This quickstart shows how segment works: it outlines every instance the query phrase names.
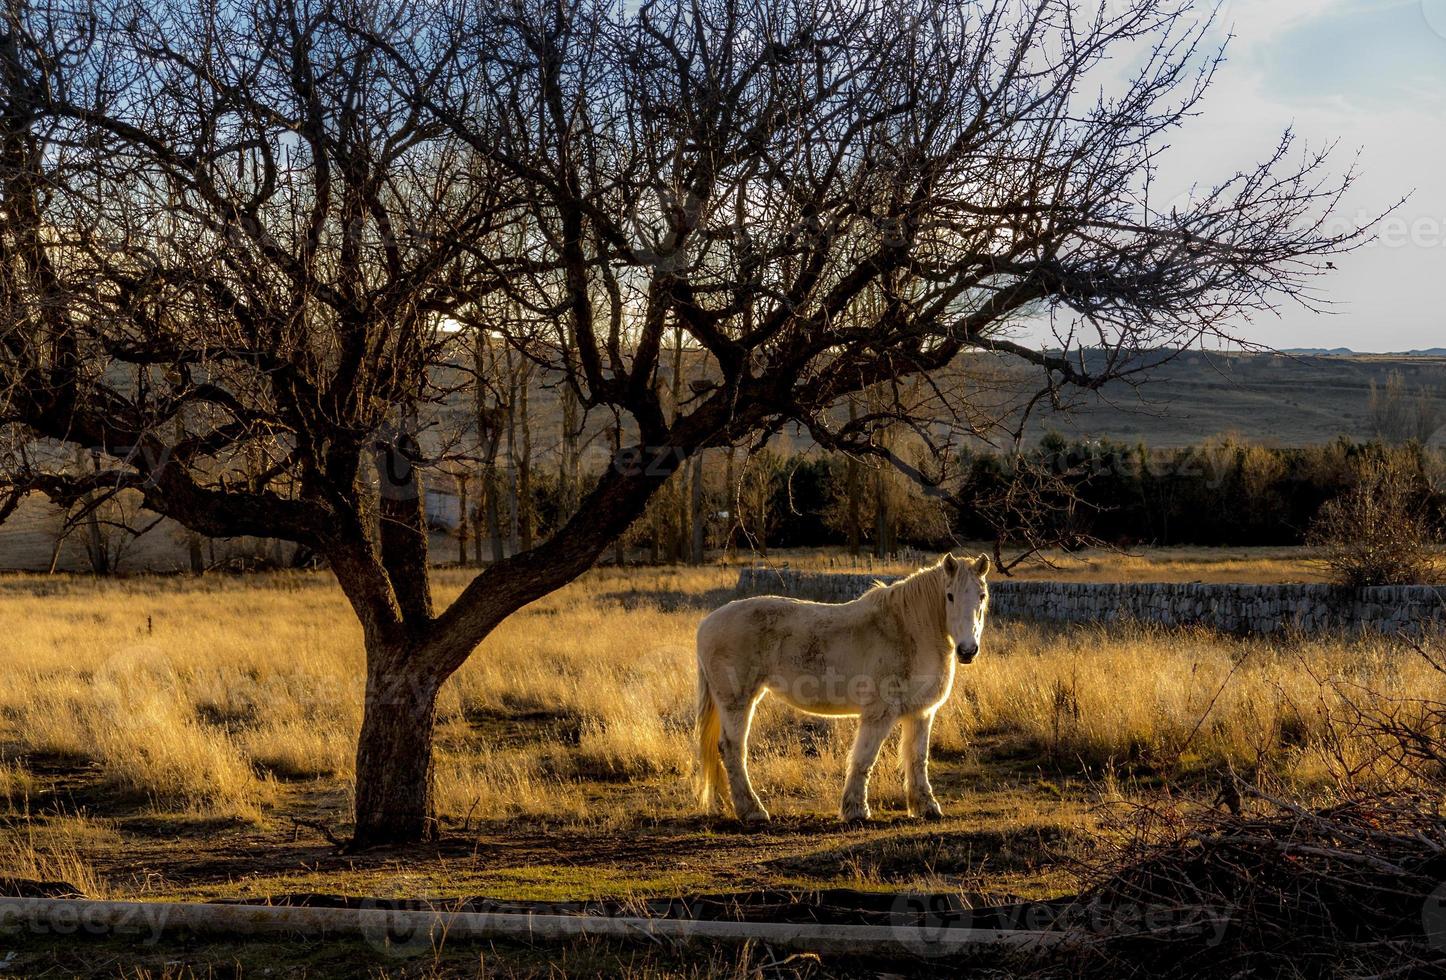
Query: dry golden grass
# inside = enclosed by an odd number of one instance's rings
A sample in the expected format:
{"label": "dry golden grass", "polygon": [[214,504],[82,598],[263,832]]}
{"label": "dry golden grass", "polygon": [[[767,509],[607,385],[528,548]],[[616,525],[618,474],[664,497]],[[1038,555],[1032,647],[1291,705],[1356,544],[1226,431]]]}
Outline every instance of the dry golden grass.
{"label": "dry golden grass", "polygon": [[[286,575],[231,579],[11,579],[0,583],[0,667],[8,681],[0,690],[0,804],[22,812],[39,785],[24,760],[66,760],[92,768],[101,789],[141,801],[143,810],[257,825],[284,819],[296,785],[317,786],[344,805],[349,792],[363,671],[359,630],[338,590],[324,575]],[[1236,640],[1201,631],[1166,631],[1124,626],[1059,628],[997,622],[989,628],[981,660],[964,670],[935,727],[938,752],[988,768],[995,752],[1055,771],[1086,772],[1106,782],[1125,772],[1209,773],[1228,765],[1314,791],[1365,759],[1373,747],[1348,733],[1346,697],[1446,694],[1442,678],[1397,643],[1379,639]],[[702,611],[729,598],[737,569],[716,566],[702,569],[600,570],[508,619],[444,688],[439,711],[436,789],[440,816],[452,828],[519,818],[538,825],[621,827],[692,814],[690,742],[694,693],[693,634]],[[833,813],[853,723],[809,720],[765,700],[755,727],[752,774],[774,813],[787,817]],[[11,830],[0,872],[82,874],[84,847],[38,850]],[[902,793],[888,745],[872,791],[887,800]],[[438,583],[442,602],[463,586],[465,573],[445,572]]]}
{"label": "dry golden grass", "polygon": [[[5,655],[11,678],[0,704],[22,751],[91,759],[112,785],[151,796],[157,805],[253,819],[273,795],[269,777],[348,777],[357,725],[360,659],[355,628],[335,591],[321,581],[287,579],[277,588],[263,578],[250,590],[179,587],[154,594],[102,585],[57,596],[0,599],[16,609]],[[1388,641],[1235,642],[1206,632],[1114,627],[1069,630],[995,623],[984,660],[961,674],[956,695],[941,714],[935,737],[944,749],[964,750],[977,732],[1007,732],[1033,741],[1054,759],[1092,764],[1184,754],[1211,763],[1297,765],[1311,753],[1340,698],[1331,679],[1359,675],[1420,692],[1436,681],[1433,672]],[[447,687],[441,703],[443,813],[531,812],[590,774],[687,776],[694,678],[691,639],[700,611],[646,601],[647,595],[688,596],[727,589],[731,571],[600,572],[505,622]],[[759,779],[784,791],[824,782],[842,772],[849,724],[814,723],[817,756],[797,753],[798,716],[764,706],[756,727]],[[576,745],[477,752],[465,737],[470,717],[540,713],[557,717]]]}
{"label": "dry golden grass", "polygon": [[82,896],[94,899],[111,897],[112,890],[108,882],[96,872],[88,855],[106,842],[108,831],[89,820],[77,817],[51,819],[39,827],[26,823],[15,832],[0,836],[0,875],[39,882],[62,883],[71,886]]}
{"label": "dry golden grass", "polygon": [[997,632],[995,644],[1001,664],[980,660],[962,681],[936,727],[942,744],[961,746],[980,731],[1023,735],[1057,766],[1096,768],[1141,762],[1178,773],[1232,767],[1245,772],[1263,772],[1307,790],[1327,785],[1351,771],[1363,779],[1373,776],[1365,765],[1378,746],[1353,728],[1359,706],[1416,696],[1446,701],[1446,678],[1394,638],[1366,636],[1346,638],[1228,639],[1204,630],[1173,630],[1132,626],[1074,628],[1066,635],[1038,627],[1006,626]]}
{"label": "dry golden grass", "polygon": [[444,752],[438,761],[435,781],[436,807],[440,818],[467,826],[476,817],[526,817],[546,821],[575,821],[586,817],[588,809],[577,782],[554,775],[546,753],[523,750],[494,750],[483,748],[466,757]]}
{"label": "dry golden grass", "polygon": [[23,812],[28,810],[28,802],[38,787],[38,782],[22,763],[0,760],[0,805],[6,813]]}

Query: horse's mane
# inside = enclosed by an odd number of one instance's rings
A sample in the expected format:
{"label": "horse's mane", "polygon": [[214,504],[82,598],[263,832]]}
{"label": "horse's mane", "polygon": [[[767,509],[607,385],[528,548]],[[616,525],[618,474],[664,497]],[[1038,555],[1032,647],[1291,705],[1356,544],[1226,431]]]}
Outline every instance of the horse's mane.
{"label": "horse's mane", "polygon": [[935,633],[942,635],[947,632],[943,594],[945,589],[943,564],[934,564],[917,570],[901,580],[888,584],[879,581],[860,599],[892,608],[912,629],[923,635]]}

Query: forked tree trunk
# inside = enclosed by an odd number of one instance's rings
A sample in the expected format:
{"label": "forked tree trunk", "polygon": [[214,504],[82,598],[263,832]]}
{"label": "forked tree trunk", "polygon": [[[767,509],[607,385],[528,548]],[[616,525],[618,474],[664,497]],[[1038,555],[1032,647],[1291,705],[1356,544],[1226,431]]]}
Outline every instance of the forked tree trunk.
{"label": "forked tree trunk", "polygon": [[368,651],[366,697],[356,760],[356,825],[351,847],[358,849],[436,838],[437,829],[434,811],[432,754],[438,691],[444,678],[428,675],[406,661],[402,653],[384,648]]}

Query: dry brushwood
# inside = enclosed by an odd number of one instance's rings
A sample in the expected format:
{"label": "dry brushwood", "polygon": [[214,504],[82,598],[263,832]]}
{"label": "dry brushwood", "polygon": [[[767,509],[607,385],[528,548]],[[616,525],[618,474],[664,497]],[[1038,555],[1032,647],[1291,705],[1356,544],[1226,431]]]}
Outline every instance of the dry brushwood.
{"label": "dry brushwood", "polygon": [[1446,873],[1446,824],[1439,795],[1419,792],[1361,796],[1323,809],[1312,809],[1241,786],[1248,805],[1243,818],[1211,809],[1185,816],[1178,809],[1144,805],[1130,815],[1134,831],[1106,867],[1092,869],[1097,884],[1084,893],[1068,918],[1084,956],[1069,967],[1072,974],[1121,976],[1145,969],[1152,976],[1408,977],[1441,975],[1446,969],[1446,902],[1441,901]]}
{"label": "dry brushwood", "polygon": [[1426,500],[1427,485],[1416,462],[1396,454],[1372,454],[1358,461],[1354,487],[1322,506],[1308,534],[1309,542],[1324,549],[1323,561],[1338,584],[1350,588],[1438,582],[1444,568],[1437,550],[1442,531]]}

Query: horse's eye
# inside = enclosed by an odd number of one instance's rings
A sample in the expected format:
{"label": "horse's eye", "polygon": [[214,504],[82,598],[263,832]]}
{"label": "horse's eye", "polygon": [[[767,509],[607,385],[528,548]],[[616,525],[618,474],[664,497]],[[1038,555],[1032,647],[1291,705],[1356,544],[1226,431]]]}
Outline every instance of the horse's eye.
{"label": "horse's eye", "polygon": [[946,598],[948,602],[954,602],[954,597],[951,591],[950,593],[946,593]]}

